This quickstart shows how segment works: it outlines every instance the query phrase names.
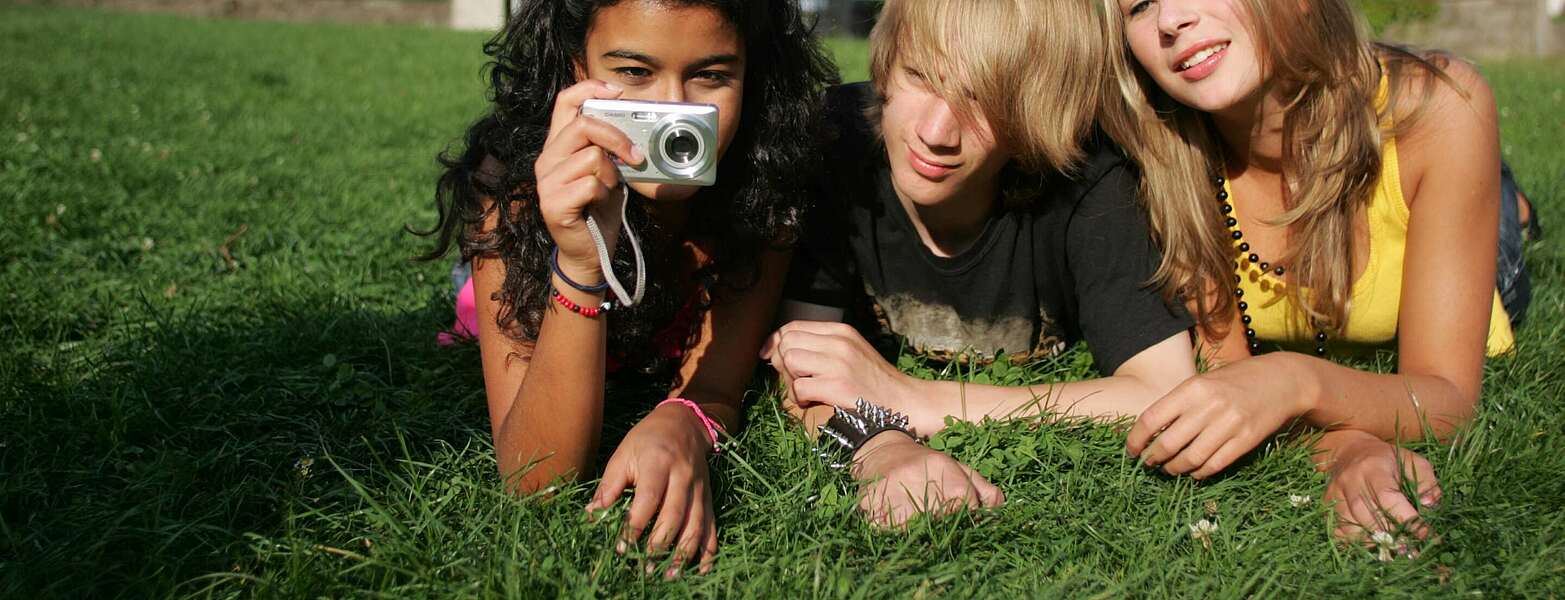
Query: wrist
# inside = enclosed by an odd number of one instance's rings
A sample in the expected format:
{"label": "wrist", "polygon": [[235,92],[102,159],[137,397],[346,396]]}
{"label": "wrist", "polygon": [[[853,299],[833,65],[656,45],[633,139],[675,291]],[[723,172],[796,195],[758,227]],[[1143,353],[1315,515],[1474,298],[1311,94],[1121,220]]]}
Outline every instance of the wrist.
{"label": "wrist", "polygon": [[1294,352],[1277,352],[1259,357],[1267,360],[1276,370],[1287,375],[1282,380],[1287,382],[1293,392],[1284,395],[1294,400],[1294,414],[1313,426],[1325,428],[1336,424],[1317,422],[1315,418],[1323,401],[1323,386],[1318,367],[1325,361],[1321,359]]}
{"label": "wrist", "polygon": [[851,474],[857,479],[870,479],[884,475],[876,465],[886,464],[885,460],[875,460],[899,449],[922,447],[914,438],[904,432],[889,430],[873,436],[851,455]]}
{"label": "wrist", "polygon": [[940,382],[921,379],[904,373],[899,372],[896,387],[898,396],[907,400],[904,404],[911,431],[917,436],[929,437],[944,429],[945,416],[960,414],[961,393],[947,394],[941,384],[950,386],[949,382]]}
{"label": "wrist", "polygon": [[1325,431],[1315,445],[1314,461],[1319,471],[1332,472],[1356,460],[1367,452],[1388,443],[1366,432],[1349,429]]}
{"label": "wrist", "polygon": [[654,409],[653,413],[669,420],[673,423],[677,423],[676,427],[679,432],[678,439],[685,445],[703,459],[714,453],[715,443],[705,423],[695,411],[680,403],[670,402],[665,402]]}
{"label": "wrist", "polygon": [[[603,284],[605,280],[601,266],[596,255],[585,261],[570,258],[562,254],[555,256],[553,276],[556,282],[562,284],[566,287],[577,288],[579,285],[570,285],[570,281],[585,287],[597,286]],[[561,279],[562,275],[570,280],[568,282]]]}

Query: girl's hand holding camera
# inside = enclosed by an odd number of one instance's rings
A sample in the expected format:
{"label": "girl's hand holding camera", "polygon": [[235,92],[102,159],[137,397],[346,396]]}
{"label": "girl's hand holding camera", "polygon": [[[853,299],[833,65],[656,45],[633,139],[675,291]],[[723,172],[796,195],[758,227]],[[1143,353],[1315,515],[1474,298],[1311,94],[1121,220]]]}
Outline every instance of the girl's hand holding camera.
{"label": "girl's hand holding camera", "polygon": [[540,209],[551,236],[559,250],[559,268],[573,280],[589,284],[603,280],[598,252],[586,228],[587,210],[597,221],[612,256],[620,226],[620,203],[623,199],[619,174],[611,155],[628,164],[639,165],[645,158],[622,131],[602,121],[580,115],[581,105],[590,98],[612,99],[620,97],[623,91],[620,87],[597,80],[585,80],[562,91],[556,98],[548,137],[534,165]]}

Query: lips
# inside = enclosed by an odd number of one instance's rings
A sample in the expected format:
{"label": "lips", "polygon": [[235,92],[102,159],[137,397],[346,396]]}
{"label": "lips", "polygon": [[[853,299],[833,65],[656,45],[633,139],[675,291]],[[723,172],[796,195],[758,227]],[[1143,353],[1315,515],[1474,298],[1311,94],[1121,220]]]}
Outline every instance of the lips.
{"label": "lips", "polygon": [[1224,57],[1229,46],[1229,42],[1220,40],[1208,40],[1193,45],[1180,54],[1172,66],[1173,70],[1187,80],[1196,81],[1203,79],[1213,72]]}
{"label": "lips", "polygon": [[941,163],[923,158],[920,154],[909,147],[908,152],[908,161],[913,169],[925,178],[932,179],[941,179],[961,165],[953,165]]}

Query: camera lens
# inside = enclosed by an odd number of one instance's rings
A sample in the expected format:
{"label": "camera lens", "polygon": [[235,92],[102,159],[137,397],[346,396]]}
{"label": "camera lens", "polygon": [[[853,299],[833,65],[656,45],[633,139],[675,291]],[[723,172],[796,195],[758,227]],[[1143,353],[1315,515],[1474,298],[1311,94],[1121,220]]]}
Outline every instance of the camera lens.
{"label": "camera lens", "polygon": [[694,160],[700,151],[700,142],[693,132],[686,130],[678,130],[673,132],[665,139],[664,154],[672,163],[680,165],[688,164]]}

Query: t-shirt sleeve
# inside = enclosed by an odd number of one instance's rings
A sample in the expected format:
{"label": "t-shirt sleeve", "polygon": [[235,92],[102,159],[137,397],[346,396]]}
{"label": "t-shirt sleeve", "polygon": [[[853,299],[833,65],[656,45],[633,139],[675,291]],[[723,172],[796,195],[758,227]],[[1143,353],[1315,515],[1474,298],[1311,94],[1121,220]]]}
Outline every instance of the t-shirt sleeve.
{"label": "t-shirt sleeve", "polygon": [[1138,179],[1134,171],[1122,164],[1109,169],[1080,199],[1068,226],[1066,243],[1067,261],[1074,283],[1081,332],[1093,355],[1098,372],[1111,376],[1126,362],[1147,348],[1191,327],[1194,323],[1183,307],[1168,305],[1151,282],[1161,258],[1143,210],[1137,203]]}

